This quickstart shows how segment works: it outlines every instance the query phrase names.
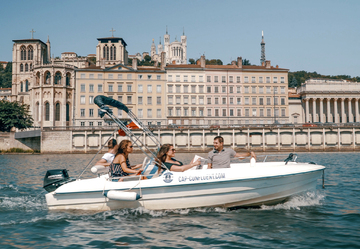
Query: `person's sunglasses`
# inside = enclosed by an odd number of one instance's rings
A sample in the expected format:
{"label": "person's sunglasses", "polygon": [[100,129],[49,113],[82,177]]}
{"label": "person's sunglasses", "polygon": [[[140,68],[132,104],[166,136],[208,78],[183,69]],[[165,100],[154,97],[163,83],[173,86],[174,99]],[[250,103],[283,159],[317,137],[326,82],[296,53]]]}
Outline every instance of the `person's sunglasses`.
{"label": "person's sunglasses", "polygon": [[131,148],[133,148],[133,146],[128,146]]}
{"label": "person's sunglasses", "polygon": [[174,152],[175,152],[175,149],[170,149]]}

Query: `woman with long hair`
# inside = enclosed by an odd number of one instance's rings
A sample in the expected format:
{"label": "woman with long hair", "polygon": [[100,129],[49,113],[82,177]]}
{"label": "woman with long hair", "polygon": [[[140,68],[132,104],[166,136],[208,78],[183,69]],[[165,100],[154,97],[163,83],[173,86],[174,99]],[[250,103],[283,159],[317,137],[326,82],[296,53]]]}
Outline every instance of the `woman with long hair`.
{"label": "woman with long hair", "polygon": [[141,170],[137,170],[138,168],[142,166],[142,164],[139,164],[134,166],[130,166],[128,155],[133,152],[133,146],[131,141],[129,140],[122,140],[119,145],[118,148],[117,152],[113,161],[110,165],[110,173],[112,177],[120,177],[124,176],[135,175],[141,172]]}
{"label": "woman with long hair", "polygon": [[195,166],[200,165],[200,158],[196,161],[189,164],[185,165],[181,162],[175,159],[175,151],[174,147],[170,144],[165,144],[163,145],[162,145],[157,155],[156,161],[160,164],[161,163],[165,165],[168,170],[172,171],[183,172]]}

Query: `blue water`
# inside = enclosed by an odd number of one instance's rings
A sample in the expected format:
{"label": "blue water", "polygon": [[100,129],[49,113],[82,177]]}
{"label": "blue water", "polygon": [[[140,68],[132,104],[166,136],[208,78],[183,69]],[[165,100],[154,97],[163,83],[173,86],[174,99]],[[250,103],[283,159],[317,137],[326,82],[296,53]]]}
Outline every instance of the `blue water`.
{"label": "blue water", "polygon": [[[47,169],[68,168],[71,176],[78,176],[93,155],[0,155],[0,248],[166,248],[360,248],[360,192],[359,153],[300,153],[298,161],[312,161],[326,166],[325,189],[321,189],[321,179],[319,179],[319,188],[315,191],[296,196],[285,203],[274,206],[266,206],[256,209],[248,209],[228,210],[220,208],[203,208],[179,210],[155,211],[140,209],[129,209],[96,213],[74,212],[76,213],[47,211],[42,185],[43,177]],[[186,162],[191,160],[194,154],[178,154],[177,158]],[[130,159],[134,163],[140,163],[143,159],[134,157]],[[87,170],[84,176],[89,178],[92,174]]]}

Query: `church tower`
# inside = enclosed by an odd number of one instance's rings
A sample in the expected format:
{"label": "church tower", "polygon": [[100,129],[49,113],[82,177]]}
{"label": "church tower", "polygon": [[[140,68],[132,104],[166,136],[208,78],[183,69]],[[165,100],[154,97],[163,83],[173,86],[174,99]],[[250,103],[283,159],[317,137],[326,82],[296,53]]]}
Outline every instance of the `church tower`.
{"label": "church tower", "polygon": [[154,40],[153,38],[151,48],[150,55],[152,59],[153,61],[156,54],[156,46],[154,42]]}
{"label": "church tower", "polygon": [[158,48],[158,53],[160,56],[163,51],[163,47],[161,43],[161,36],[159,41]]}
{"label": "church tower", "polygon": [[262,30],[262,34],[261,49],[261,55],[260,64],[263,65],[263,64],[265,65],[266,58],[265,55],[265,49],[264,34]]}
{"label": "church tower", "polygon": [[170,35],[168,33],[168,29],[166,26],[166,34],[164,36],[164,51],[166,54],[166,62],[169,63],[168,59],[167,59],[170,53]]}
{"label": "church tower", "polygon": [[183,35],[181,36],[182,52],[182,59],[181,64],[186,64],[187,62],[187,53],[186,55],[187,51],[186,53],[187,49],[187,37],[185,35],[184,28],[183,30]]}

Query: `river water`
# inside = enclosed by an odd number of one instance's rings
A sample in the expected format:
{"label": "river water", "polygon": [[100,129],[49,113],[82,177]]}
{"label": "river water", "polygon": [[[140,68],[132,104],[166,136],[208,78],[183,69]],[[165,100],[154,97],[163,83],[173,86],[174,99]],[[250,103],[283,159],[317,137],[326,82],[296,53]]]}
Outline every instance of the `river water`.
{"label": "river water", "polygon": [[[48,169],[67,168],[71,176],[79,175],[94,155],[0,155],[0,248],[167,248],[360,248],[360,153],[299,153],[298,161],[312,161],[327,167],[325,175],[325,189],[321,189],[321,178],[318,190],[297,196],[282,204],[251,209],[228,210],[220,208],[203,208],[179,210],[155,211],[140,209],[132,209],[94,213],[74,212],[76,213],[47,211],[42,183],[44,175]],[[177,154],[177,159],[188,162],[193,158],[194,154]],[[143,159],[138,155],[131,155],[131,163],[140,163]],[[86,170],[83,177],[92,177],[90,170]]]}

